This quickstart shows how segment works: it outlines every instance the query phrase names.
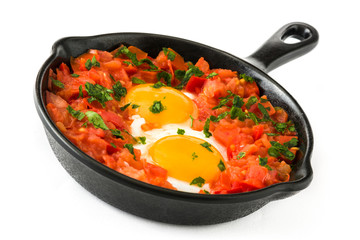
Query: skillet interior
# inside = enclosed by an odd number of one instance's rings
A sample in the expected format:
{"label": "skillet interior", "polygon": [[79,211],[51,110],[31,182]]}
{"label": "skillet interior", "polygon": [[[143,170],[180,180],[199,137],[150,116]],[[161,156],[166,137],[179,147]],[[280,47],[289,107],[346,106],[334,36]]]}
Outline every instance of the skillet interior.
{"label": "skillet interior", "polygon": [[201,55],[207,60],[212,68],[225,68],[244,73],[255,78],[262,94],[266,94],[275,106],[283,107],[289,114],[290,118],[294,123],[299,135],[300,150],[296,158],[296,162],[291,175],[290,182],[273,185],[253,192],[227,195],[210,196],[186,193],[164,189],[131,179],[103,166],[92,159],[95,163],[90,164],[98,174],[110,176],[113,181],[121,181],[126,185],[145,191],[157,194],[162,197],[169,198],[182,198],[198,204],[207,203],[215,203],[226,204],[251,201],[259,201],[246,207],[248,210],[241,213],[230,215],[228,219],[219,216],[219,219],[210,219],[194,221],[177,219],[150,216],[131,209],[126,209],[109,200],[110,196],[103,196],[90,187],[80,181],[73,175],[80,174],[76,170],[64,166],[77,181],[94,194],[113,205],[140,216],[168,222],[184,224],[206,224],[227,221],[249,214],[270,201],[291,195],[305,188],[310,184],[312,177],[312,172],[310,160],[313,144],[313,138],[310,125],[304,112],[293,97],[275,81],[262,71],[245,61],[230,54],[217,49],[187,40],[166,36],[142,33],[116,33],[111,34],[87,37],[73,37],[61,39],[54,44],[53,53],[44,64],[39,73],[35,88],[35,98],[37,109],[46,129],[50,142],[54,139],[72,155],[86,164],[90,159],[65,138],[52,122],[46,111],[45,104],[45,92],[47,84],[48,74],[50,68],[54,70],[62,62],[68,63],[71,56],[76,57],[90,49],[111,50],[116,48],[122,43],[126,45],[133,45],[149,53],[153,58],[164,47],[171,47],[182,55],[186,61],[196,62]]}

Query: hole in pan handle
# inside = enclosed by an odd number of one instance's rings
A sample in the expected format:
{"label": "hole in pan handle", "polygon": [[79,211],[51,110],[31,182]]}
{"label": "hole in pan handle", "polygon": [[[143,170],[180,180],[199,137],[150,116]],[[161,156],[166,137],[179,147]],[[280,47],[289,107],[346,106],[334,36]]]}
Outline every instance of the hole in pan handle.
{"label": "hole in pan handle", "polygon": [[[317,45],[319,38],[319,34],[315,28],[305,23],[298,22],[294,22],[286,25],[281,28],[273,35],[256,51],[245,59],[250,63],[267,73],[276,68],[284,64],[309,52]],[[290,43],[289,38],[292,38],[298,40],[296,42]]]}

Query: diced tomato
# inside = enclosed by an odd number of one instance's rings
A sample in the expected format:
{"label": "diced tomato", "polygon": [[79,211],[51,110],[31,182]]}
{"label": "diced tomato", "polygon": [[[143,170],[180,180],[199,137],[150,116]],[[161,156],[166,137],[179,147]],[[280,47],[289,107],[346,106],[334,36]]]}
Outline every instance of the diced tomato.
{"label": "diced tomato", "polygon": [[196,93],[200,92],[202,87],[206,81],[208,79],[199,77],[193,76],[189,79],[189,80],[185,88],[187,91],[191,92]]}
{"label": "diced tomato", "polygon": [[210,70],[208,62],[202,57],[201,57],[195,65],[197,67],[204,73],[210,72],[208,71]]}
{"label": "diced tomato", "polygon": [[262,135],[263,133],[264,127],[261,123],[260,125],[255,125],[253,128],[253,136],[254,140],[258,140]]}

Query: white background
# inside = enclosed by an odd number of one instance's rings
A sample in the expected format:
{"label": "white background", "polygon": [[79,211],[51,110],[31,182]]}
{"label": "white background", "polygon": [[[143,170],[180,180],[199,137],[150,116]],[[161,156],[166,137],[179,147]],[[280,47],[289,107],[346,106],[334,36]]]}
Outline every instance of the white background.
{"label": "white background", "polygon": [[[230,236],[239,239],[305,239],[339,237],[352,240],[358,233],[358,217],[360,213],[359,182],[359,104],[358,90],[360,86],[359,71],[360,67],[359,54],[360,13],[355,1],[209,1],[104,1],[64,1],[8,1],[2,3],[0,18],[1,25],[0,80],[1,113],[0,122],[1,129],[0,214],[0,239],[204,239],[223,239]],[[151,32],[185,38],[221,49],[240,57],[246,57],[254,51],[271,35],[283,25],[295,21],[301,21],[313,25],[320,33],[320,42],[312,52],[273,71],[269,74],[291,93],[303,108],[311,123],[315,138],[312,162],[314,178],[310,186],[293,197],[271,203],[247,217],[227,223],[209,226],[176,226],[146,220],[118,210],[96,198],[75,182],[59,164],[48,144],[41,122],[34,107],[33,90],[37,72],[49,55],[53,43],[60,38],[68,36],[84,36],[115,32]]]}

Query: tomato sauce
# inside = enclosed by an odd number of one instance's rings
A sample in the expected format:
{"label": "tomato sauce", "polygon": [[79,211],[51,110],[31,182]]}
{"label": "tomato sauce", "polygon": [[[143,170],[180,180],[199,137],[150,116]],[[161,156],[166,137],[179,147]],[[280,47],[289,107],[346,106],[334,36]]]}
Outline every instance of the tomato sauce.
{"label": "tomato sauce", "polygon": [[[51,118],[62,133],[83,152],[105,165],[121,173],[144,182],[171,189],[175,189],[167,180],[167,170],[143,159],[140,151],[131,146],[140,140],[131,136],[130,127],[132,121],[120,101],[132,87],[141,81],[147,83],[161,83],[195,94],[193,101],[198,109],[198,117],[192,121],[192,129],[199,131],[208,131],[215,140],[227,148],[227,160],[224,167],[210,184],[210,192],[201,190],[200,193],[227,194],[257,190],[273,184],[289,181],[291,166],[297,152],[297,133],[285,110],[281,108],[273,106],[266,96],[261,94],[255,80],[250,77],[232,70],[211,68],[206,60],[202,57],[194,64],[185,61],[181,55],[169,48],[165,48],[154,58],[135,46],[122,46],[112,52],[93,50],[71,59],[70,66],[63,63],[54,71],[50,70],[48,88],[46,95],[47,103],[46,108]],[[143,131],[159,127],[151,123],[142,125]]]}

